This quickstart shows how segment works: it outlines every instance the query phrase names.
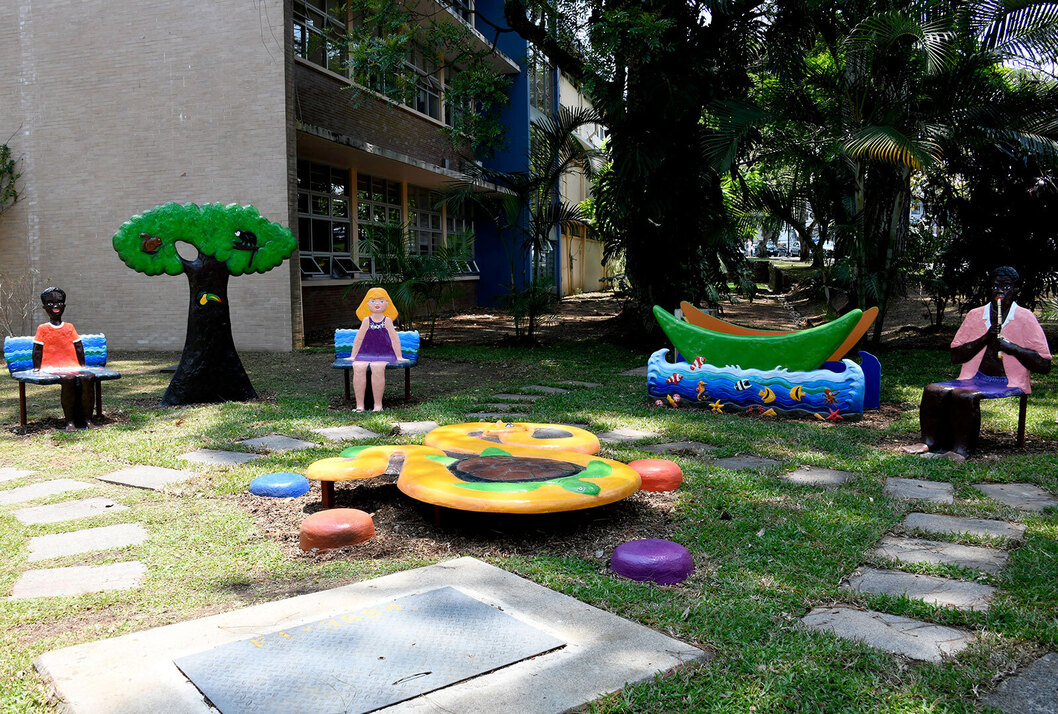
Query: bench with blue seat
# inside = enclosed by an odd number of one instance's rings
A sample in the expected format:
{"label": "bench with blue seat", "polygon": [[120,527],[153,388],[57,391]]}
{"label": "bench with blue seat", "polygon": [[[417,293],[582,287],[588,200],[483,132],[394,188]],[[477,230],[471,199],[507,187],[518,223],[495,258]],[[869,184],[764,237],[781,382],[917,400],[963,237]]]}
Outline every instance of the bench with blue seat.
{"label": "bench with blue seat", "polygon": [[[33,369],[32,355],[34,342],[32,336],[9,336],[4,338],[4,359],[11,377],[19,381],[20,425],[25,426],[27,421],[25,384],[47,385],[60,383],[61,375],[45,371],[37,371]],[[80,371],[93,373],[96,377],[95,394],[95,413],[97,418],[102,417],[101,381],[120,379],[120,373],[106,368],[107,354],[106,337],[102,334],[87,334],[81,336],[86,365]]]}
{"label": "bench with blue seat", "polygon": [[[348,402],[351,398],[350,383],[350,371],[352,367],[351,351],[358,329],[335,329],[335,360],[330,367],[344,370],[345,398]],[[405,377],[405,401],[410,400],[410,369],[418,364],[420,344],[420,336],[418,331],[398,331],[402,356],[408,362],[398,363],[388,363],[385,369],[404,369]],[[370,379],[367,387],[370,389]]]}

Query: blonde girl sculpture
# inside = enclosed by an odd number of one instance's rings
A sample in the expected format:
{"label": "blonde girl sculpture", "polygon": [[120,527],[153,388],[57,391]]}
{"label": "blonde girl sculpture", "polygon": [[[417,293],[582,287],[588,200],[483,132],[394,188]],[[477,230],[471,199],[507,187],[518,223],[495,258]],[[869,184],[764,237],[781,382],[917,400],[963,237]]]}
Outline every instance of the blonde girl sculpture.
{"label": "blonde girl sculpture", "polygon": [[364,412],[368,369],[370,369],[375,412],[382,411],[382,398],[385,386],[385,370],[387,364],[407,362],[402,356],[399,338],[392,321],[399,315],[385,288],[370,288],[357,309],[356,314],[362,321],[351,349],[353,365],[353,384],[357,412]]}

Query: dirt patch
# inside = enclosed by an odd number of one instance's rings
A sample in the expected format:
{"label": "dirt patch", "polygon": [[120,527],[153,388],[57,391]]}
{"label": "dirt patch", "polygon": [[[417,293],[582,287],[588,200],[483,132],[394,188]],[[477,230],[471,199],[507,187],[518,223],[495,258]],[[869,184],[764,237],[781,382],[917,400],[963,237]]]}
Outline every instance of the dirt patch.
{"label": "dirt patch", "polygon": [[435,559],[467,555],[478,557],[530,557],[545,551],[600,562],[600,567],[607,567],[610,554],[619,544],[639,538],[671,538],[673,534],[675,494],[639,492],[622,501],[597,508],[545,515],[482,514],[435,508],[409,498],[396,489],[396,476],[388,475],[358,485],[338,484],[335,490],[337,507],[361,509],[372,516],[377,537],[360,545],[321,553],[305,553],[299,549],[299,528],[305,517],[321,509],[318,487],[298,499],[260,498],[245,492],[234,497],[240,506],[252,513],[262,534],[280,544],[291,557],[321,561],[352,558],[365,560],[403,558]]}

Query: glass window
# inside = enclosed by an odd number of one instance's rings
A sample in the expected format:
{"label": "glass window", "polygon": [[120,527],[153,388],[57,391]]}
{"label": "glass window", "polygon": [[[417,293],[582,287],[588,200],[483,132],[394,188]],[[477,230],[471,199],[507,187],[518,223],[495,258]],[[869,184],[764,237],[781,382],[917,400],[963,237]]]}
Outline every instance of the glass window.
{"label": "glass window", "polygon": [[530,46],[527,62],[530,98],[530,105],[542,112],[549,115],[554,112],[555,97],[554,90],[554,72],[553,68],[539,51]]}
{"label": "glass window", "polygon": [[439,193],[422,187],[408,186],[408,208],[410,243],[412,252],[422,254],[433,254],[442,246],[443,236],[441,228],[442,220],[442,212],[440,206],[441,197]]}
{"label": "glass window", "polygon": [[346,56],[344,35],[346,30],[345,13],[341,3],[334,0],[293,0],[293,42],[295,55],[338,73],[345,73]]}
{"label": "glass window", "polygon": [[358,244],[356,253],[360,259],[360,265],[366,271],[375,272],[375,261],[361,241],[367,238],[366,226],[372,223],[402,225],[401,202],[401,183],[359,173],[357,181]]}
{"label": "glass window", "polygon": [[351,229],[349,210],[348,170],[302,160],[297,162],[298,206],[298,231],[302,277],[345,277],[340,263],[334,262],[335,258],[351,259],[349,240]]}

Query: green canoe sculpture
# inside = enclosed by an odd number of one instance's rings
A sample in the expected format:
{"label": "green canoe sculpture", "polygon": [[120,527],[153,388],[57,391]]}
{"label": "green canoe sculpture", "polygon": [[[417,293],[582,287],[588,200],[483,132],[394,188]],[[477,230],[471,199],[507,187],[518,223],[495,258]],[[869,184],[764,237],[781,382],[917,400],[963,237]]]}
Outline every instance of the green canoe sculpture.
{"label": "green canoe sculpture", "polygon": [[701,356],[705,363],[717,366],[737,365],[743,369],[773,370],[780,367],[792,371],[807,371],[819,368],[858,324],[862,313],[858,308],[829,323],[792,333],[748,336],[727,334],[701,328],[679,319],[659,306],[654,306],[653,311],[662,329],[680,353],[689,361]]}

